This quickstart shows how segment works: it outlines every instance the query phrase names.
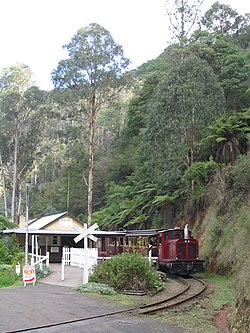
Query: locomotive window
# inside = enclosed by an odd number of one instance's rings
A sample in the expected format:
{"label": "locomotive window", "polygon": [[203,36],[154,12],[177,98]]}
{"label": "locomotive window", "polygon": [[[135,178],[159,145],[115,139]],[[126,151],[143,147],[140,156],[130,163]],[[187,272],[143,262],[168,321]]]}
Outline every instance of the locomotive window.
{"label": "locomotive window", "polygon": [[170,234],[170,238],[173,239],[183,239],[184,237],[184,235],[182,231],[171,231]]}

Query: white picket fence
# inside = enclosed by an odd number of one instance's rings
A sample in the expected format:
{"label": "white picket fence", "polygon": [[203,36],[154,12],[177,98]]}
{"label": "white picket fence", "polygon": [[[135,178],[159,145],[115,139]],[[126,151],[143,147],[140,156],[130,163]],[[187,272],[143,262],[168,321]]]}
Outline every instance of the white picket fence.
{"label": "white picket fence", "polygon": [[84,268],[85,258],[85,254],[87,251],[88,258],[88,266],[90,270],[94,265],[98,264],[97,263],[98,253],[98,249],[96,248],[88,248],[86,252],[86,250],[82,248],[68,248],[64,247],[63,250],[63,254],[64,264],[67,265],[75,266],[77,267]]}

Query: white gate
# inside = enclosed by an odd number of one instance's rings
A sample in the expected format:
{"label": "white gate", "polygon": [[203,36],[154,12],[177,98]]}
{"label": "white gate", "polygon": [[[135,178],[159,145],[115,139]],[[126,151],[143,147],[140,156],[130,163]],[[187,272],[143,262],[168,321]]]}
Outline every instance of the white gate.
{"label": "white gate", "polygon": [[64,246],[63,250],[63,254],[64,264],[67,265],[75,266],[77,267],[84,268],[85,257],[84,257],[86,252],[87,252],[88,260],[88,268],[90,269],[95,265],[97,264],[98,250],[97,248],[88,248],[87,251],[85,249],[81,248],[65,248]]}

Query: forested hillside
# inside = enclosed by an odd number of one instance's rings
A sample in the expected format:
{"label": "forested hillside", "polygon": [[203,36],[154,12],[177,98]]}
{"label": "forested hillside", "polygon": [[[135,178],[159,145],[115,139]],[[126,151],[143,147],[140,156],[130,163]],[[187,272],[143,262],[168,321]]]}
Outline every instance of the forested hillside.
{"label": "forested hillside", "polygon": [[137,228],[165,228],[190,224],[200,241],[203,256],[207,258],[208,269],[225,274],[235,273],[240,282],[233,326],[237,329],[237,321],[241,318],[241,329],[248,326],[246,311],[250,299],[249,286],[249,242],[250,223],[249,218],[250,157],[249,153],[250,105],[250,14],[240,15],[229,6],[216,3],[197,21],[190,19],[190,13],[196,16],[196,8],[175,8],[169,15],[176,13],[180,24],[172,26],[173,39],[159,57],[144,64],[135,70],[128,71],[129,60],[124,57],[121,46],[116,44],[109,32],[96,23],[79,30],[66,47],[69,57],[61,61],[51,75],[56,89],[50,92],[42,91],[33,85],[32,74],[27,66],[20,64],[3,69],[0,78],[0,157],[2,202],[0,208],[2,214],[18,223],[18,217],[25,208],[25,180],[31,180],[30,193],[30,218],[67,211],[89,223],[97,223],[102,229]]}

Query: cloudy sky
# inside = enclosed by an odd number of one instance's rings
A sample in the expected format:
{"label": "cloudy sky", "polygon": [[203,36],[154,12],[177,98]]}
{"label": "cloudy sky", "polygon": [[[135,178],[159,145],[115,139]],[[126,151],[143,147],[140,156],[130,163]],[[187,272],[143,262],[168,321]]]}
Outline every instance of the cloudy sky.
{"label": "cloudy sky", "polygon": [[[0,1],[0,43],[1,47],[0,60],[0,69],[14,64],[18,62],[28,65],[34,74],[38,85],[43,89],[49,90],[53,87],[50,81],[50,74],[64,56],[61,45],[67,44],[80,27],[84,27],[92,23],[98,23],[108,30],[117,43],[122,45],[125,56],[131,60],[132,67],[136,67],[149,60],[157,57],[168,44],[170,37],[168,30],[168,23],[164,6],[165,0],[8,0]],[[219,2],[228,4],[242,14],[250,11],[250,3],[243,0],[220,0]],[[210,0],[204,0],[203,11],[207,9],[216,1]]]}

